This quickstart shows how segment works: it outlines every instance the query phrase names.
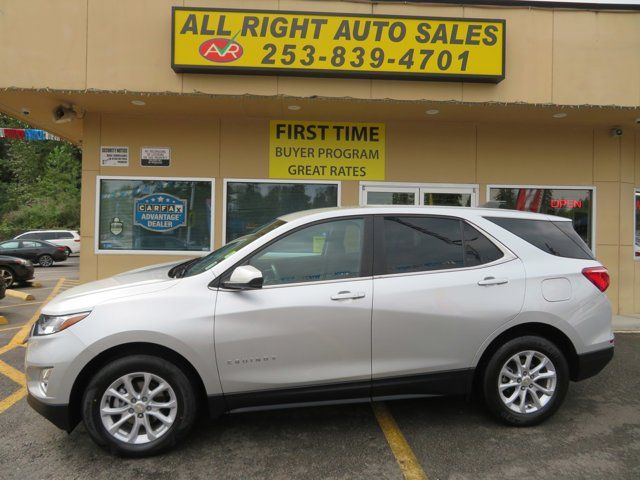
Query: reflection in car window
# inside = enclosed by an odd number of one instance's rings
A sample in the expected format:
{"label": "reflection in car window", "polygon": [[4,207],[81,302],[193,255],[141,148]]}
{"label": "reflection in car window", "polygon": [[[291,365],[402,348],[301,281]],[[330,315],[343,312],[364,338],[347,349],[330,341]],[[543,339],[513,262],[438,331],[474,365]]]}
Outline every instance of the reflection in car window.
{"label": "reflection in car window", "polygon": [[25,248],[38,248],[42,245],[38,242],[32,241],[23,241],[22,243],[22,247]]}
{"label": "reflection in car window", "polygon": [[476,266],[492,262],[504,256],[501,250],[475,228],[468,224],[464,223],[463,231],[464,235],[464,244],[465,266]]}
{"label": "reflection in car window", "polygon": [[566,258],[587,259],[594,259],[593,255],[586,244],[573,228],[570,222],[556,222],[541,220],[501,217],[484,217],[519,237],[527,242],[552,255]]}
{"label": "reflection in car window", "polygon": [[427,217],[404,217],[394,216],[384,218],[385,256],[386,260],[385,273],[390,274],[459,268],[464,266],[461,223],[458,219]]}
{"label": "reflection in car window", "polygon": [[227,244],[204,257],[186,262],[181,272],[175,272],[175,276],[181,277],[185,277],[199,274],[209,270],[222,261],[259,238],[286,223],[283,220],[277,219],[259,228],[252,233],[239,238]]}
{"label": "reflection in car window", "polygon": [[352,278],[360,276],[364,238],[364,218],[331,221],[310,226],[294,232],[272,243],[250,259],[248,263],[262,271],[265,286],[306,282]]}

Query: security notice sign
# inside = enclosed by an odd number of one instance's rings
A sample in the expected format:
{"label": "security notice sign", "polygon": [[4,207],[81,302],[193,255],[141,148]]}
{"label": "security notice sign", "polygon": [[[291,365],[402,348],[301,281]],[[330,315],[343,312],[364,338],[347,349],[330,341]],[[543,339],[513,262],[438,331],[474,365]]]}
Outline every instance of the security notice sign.
{"label": "security notice sign", "polygon": [[293,179],[369,180],[385,180],[385,125],[376,123],[352,123],[281,121],[270,121],[269,168],[270,178]]}
{"label": "security notice sign", "polygon": [[129,164],[129,150],[127,146],[100,146],[100,158],[101,166],[106,166],[127,167]]}
{"label": "security notice sign", "polygon": [[172,26],[172,68],[177,72],[291,75],[376,78],[458,80],[496,83],[504,79],[505,45],[505,20],[357,15],[277,11],[231,10],[201,8],[173,7]]}

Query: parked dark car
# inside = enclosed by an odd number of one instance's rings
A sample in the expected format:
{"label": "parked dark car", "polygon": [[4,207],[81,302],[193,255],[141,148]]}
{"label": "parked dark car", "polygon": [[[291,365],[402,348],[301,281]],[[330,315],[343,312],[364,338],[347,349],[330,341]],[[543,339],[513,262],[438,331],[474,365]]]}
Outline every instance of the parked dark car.
{"label": "parked dark car", "polygon": [[5,296],[6,292],[6,288],[7,288],[4,282],[5,281],[0,281],[0,300],[2,300]]}
{"label": "parked dark car", "polygon": [[24,283],[34,279],[34,268],[32,263],[28,260],[11,256],[0,255],[0,284],[1,284],[8,288],[15,283]]}
{"label": "parked dark car", "polygon": [[48,267],[52,266],[54,262],[59,262],[67,260],[67,255],[64,247],[54,245],[48,242],[37,240],[15,240],[0,241],[0,255],[8,255],[17,257],[37,263],[43,267]]}

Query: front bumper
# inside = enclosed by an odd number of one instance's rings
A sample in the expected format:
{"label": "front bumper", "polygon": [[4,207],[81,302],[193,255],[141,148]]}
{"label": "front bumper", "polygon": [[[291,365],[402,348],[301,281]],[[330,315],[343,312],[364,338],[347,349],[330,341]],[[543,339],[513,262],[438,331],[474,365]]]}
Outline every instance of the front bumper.
{"label": "front bumper", "polygon": [[578,356],[577,363],[572,380],[579,381],[592,377],[597,374],[610,362],[614,355],[614,347],[612,346],[604,349],[579,355]]}
{"label": "front bumper", "polygon": [[55,425],[57,427],[68,432],[72,430],[75,425],[72,425],[69,405],[56,405],[46,404],[29,393],[28,392],[27,400],[29,405],[40,414]]}

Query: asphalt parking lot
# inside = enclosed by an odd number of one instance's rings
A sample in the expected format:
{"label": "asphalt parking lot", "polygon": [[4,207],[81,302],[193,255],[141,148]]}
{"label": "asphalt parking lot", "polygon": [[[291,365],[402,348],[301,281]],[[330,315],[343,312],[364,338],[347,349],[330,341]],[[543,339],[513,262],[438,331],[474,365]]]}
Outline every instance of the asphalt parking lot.
{"label": "asphalt parking lot", "polygon": [[617,334],[615,359],[600,376],[572,385],[565,404],[555,416],[543,425],[526,429],[505,427],[494,422],[479,404],[460,398],[437,398],[391,402],[374,406],[367,404],[315,407],[229,415],[215,421],[203,421],[184,444],[162,456],[137,460],[115,458],[93,444],[82,424],[68,436],[30,409],[24,399],[22,368],[24,349],[15,340],[28,324],[47,297],[78,284],[78,259],[73,258],[50,269],[36,268],[36,274],[43,287],[23,289],[37,298],[28,303],[11,297],[0,302],[0,314],[9,320],[9,325],[0,325],[0,479],[112,479],[116,477],[170,479],[230,478],[245,479],[365,479],[512,479],[530,478],[561,479],[640,479],[640,334]]}

